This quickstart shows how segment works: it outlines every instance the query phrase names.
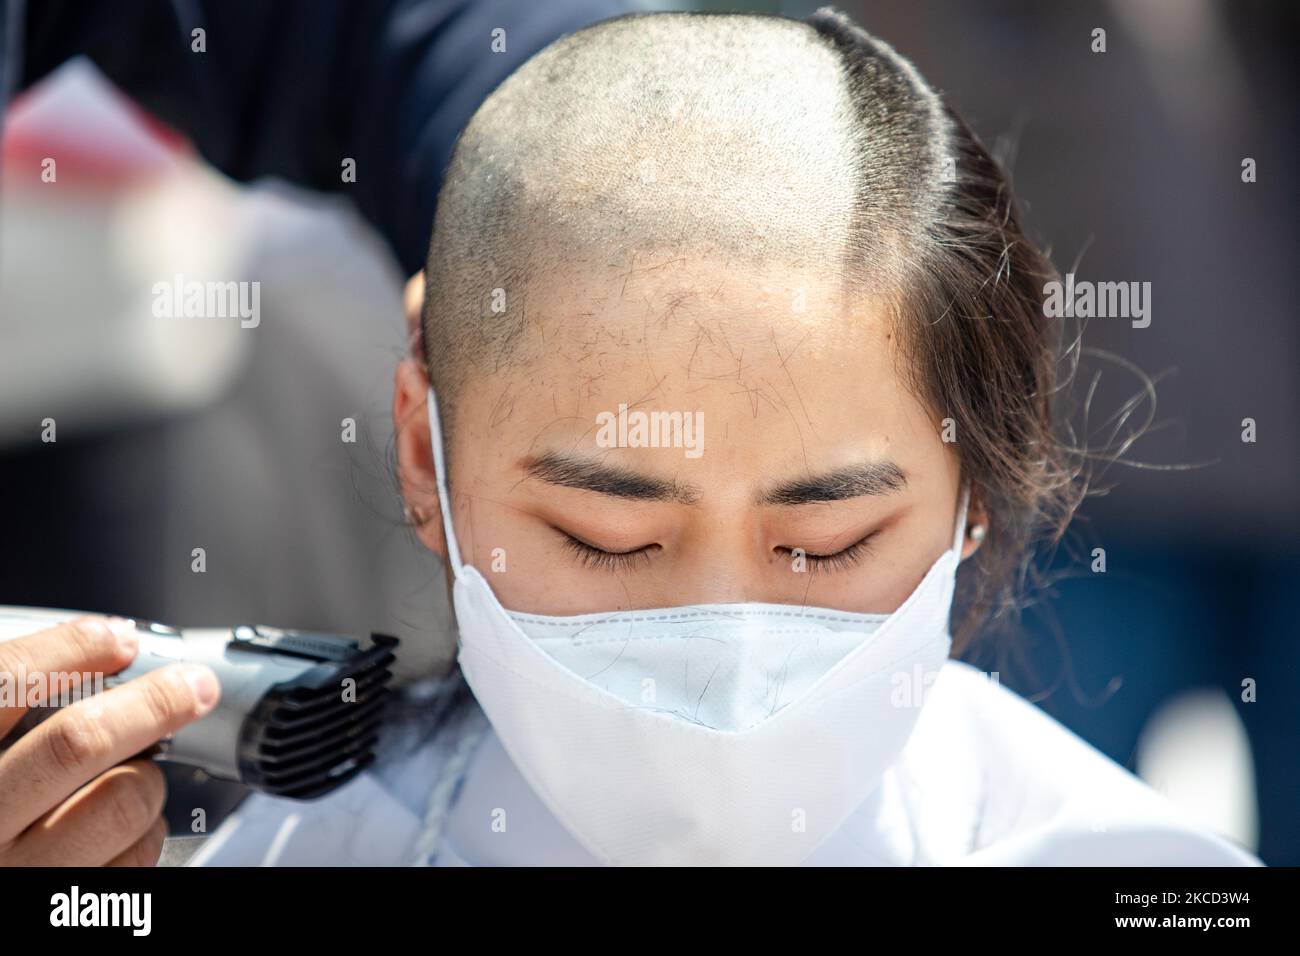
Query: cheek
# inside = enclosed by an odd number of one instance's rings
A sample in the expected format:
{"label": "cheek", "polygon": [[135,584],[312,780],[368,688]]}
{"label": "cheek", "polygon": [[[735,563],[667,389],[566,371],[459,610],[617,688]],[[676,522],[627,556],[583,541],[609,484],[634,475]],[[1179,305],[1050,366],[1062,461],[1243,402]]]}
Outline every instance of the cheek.
{"label": "cheek", "polygon": [[547,597],[557,591],[570,593],[574,590],[573,582],[565,580],[566,575],[548,559],[547,537],[534,530],[525,532],[498,512],[492,520],[476,522],[475,542],[472,563],[483,575],[502,604],[508,609],[544,613],[567,613],[550,609],[555,606]]}
{"label": "cheek", "polygon": [[503,503],[499,495],[477,494],[470,499],[467,510],[458,518],[458,533],[462,534],[462,554],[484,576],[504,608],[541,614],[564,615],[587,613],[628,606],[629,598],[627,580],[643,585],[647,571],[621,576],[604,571],[585,568],[564,546],[562,536],[538,517]]}
{"label": "cheek", "polygon": [[927,547],[915,540],[910,540],[897,549],[897,555],[887,562],[882,562],[883,566],[875,584],[880,588],[876,606],[868,609],[877,612],[893,613],[915,591],[941,552],[932,547]]}

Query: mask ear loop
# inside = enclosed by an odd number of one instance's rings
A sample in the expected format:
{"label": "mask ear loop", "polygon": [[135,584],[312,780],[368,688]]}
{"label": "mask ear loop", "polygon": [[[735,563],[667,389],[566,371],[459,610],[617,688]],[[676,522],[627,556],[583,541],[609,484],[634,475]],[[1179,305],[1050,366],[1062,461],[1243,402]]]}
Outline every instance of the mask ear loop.
{"label": "mask ear loop", "polygon": [[955,533],[951,550],[955,552],[960,562],[964,543],[970,492],[969,482],[963,482],[959,498],[958,513]]}
{"label": "mask ear loop", "polygon": [[447,482],[447,472],[443,441],[443,434],[437,402],[432,386],[428,388],[427,404],[431,443],[441,517],[447,548],[447,555],[455,577],[460,579],[463,567],[453,524]]}

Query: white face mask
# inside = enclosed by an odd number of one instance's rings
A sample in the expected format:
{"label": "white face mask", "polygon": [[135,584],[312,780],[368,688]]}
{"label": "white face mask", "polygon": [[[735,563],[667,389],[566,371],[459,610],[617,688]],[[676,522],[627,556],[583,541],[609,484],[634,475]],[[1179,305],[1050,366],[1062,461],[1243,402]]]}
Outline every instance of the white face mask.
{"label": "white face mask", "polygon": [[726,604],[554,617],[505,610],[477,569],[462,563],[452,523],[436,398],[429,390],[429,416],[443,523],[453,572],[461,670],[514,764],[550,810],[596,858],[611,864],[720,865],[784,865],[802,861],[867,798],[904,747],[928,690],[951,649],[948,621],[964,533],[967,492],[963,490],[952,546],[939,557],[910,597],[892,614],[876,615],[772,604]]}

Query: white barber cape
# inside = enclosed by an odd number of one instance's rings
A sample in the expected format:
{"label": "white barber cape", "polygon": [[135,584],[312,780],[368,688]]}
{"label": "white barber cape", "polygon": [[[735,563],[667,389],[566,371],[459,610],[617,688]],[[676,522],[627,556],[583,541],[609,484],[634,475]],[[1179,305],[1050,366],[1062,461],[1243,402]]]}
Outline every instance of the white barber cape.
{"label": "white barber cape", "polygon": [[[1033,705],[964,663],[948,660],[933,686],[908,743],[875,792],[805,861],[805,865],[1121,865],[1223,866],[1260,864],[1256,858],[1192,822],[1177,807]],[[209,838],[186,865],[388,866],[393,865],[596,865],[595,861],[541,802],[516,769],[458,675],[461,695],[448,720],[407,752],[383,760],[325,798],[305,803],[253,793]]]}

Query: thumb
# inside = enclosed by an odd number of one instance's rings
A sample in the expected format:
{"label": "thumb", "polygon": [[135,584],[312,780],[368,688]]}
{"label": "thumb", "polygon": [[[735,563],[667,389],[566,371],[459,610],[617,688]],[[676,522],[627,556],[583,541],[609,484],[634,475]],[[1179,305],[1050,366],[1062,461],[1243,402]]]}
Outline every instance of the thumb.
{"label": "thumb", "polygon": [[423,361],[422,333],[421,318],[425,292],[425,282],[424,271],[422,270],[411,277],[406,284],[403,297],[409,349],[413,357]]}

